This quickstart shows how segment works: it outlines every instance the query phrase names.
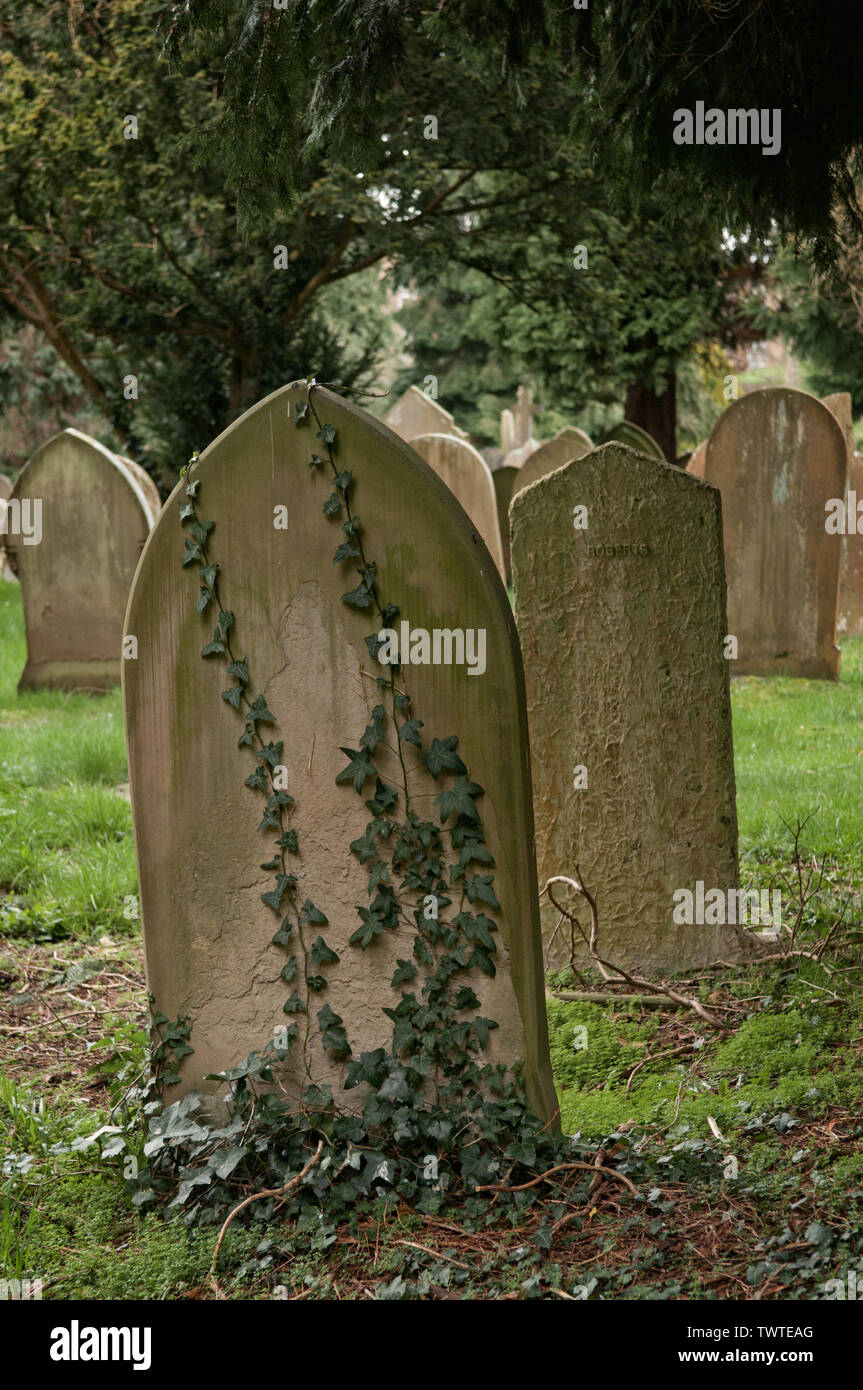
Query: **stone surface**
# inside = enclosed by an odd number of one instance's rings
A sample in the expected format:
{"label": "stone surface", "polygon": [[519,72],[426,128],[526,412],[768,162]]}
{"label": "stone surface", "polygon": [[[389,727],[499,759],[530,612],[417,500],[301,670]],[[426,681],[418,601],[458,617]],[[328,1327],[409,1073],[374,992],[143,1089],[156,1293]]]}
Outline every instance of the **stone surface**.
{"label": "stone surface", "polygon": [[565,427],[549,441],[530,454],[522,464],[514,484],[512,496],[516,495],[523,489],[563,465],[586,454],[593,447],[587,435],[577,427]]}
{"label": "stone surface", "polygon": [[409,443],[419,435],[442,433],[466,440],[468,434],[455,424],[454,417],[417,386],[411,386],[390,408],[383,417],[383,423],[401,438]]}
{"label": "stone surface", "polygon": [[503,456],[502,466],[513,467],[519,470],[524,464],[542,445],[541,441],[530,435],[525,442],[505,452]]}
{"label": "stone surface", "polygon": [[841,537],[825,532],[826,502],[844,494],[847,463],[845,436],[832,413],[813,396],[788,388],[772,388],[749,393],[729,405],[716,422],[707,441],[704,478],[721,491],[728,595],[728,632],[738,639],[738,659],[732,663],[733,674],[784,674],[801,677],[837,679],[839,666],[836,632]]}
{"label": "stone surface", "polygon": [[10,566],[5,551],[4,541],[5,533],[6,505],[12,491],[12,482],[5,474],[0,474],[0,579],[12,582],[18,582]]}
{"label": "stone surface", "polygon": [[413,448],[444,482],[458,500],[480,533],[501,575],[504,575],[504,558],[493,478],[488,465],[479,452],[468,443],[445,434],[420,435],[411,441]]}
{"label": "stone surface", "polygon": [[151,518],[151,526],[161,510],[162,503],[159,491],[153,479],[140,464],[124,455],[119,455],[122,461],[140,486],[141,490],[144,495]]}
{"label": "stone surface", "polygon": [[519,473],[517,467],[503,466],[494,471],[492,477],[497,505],[499,529],[503,554],[504,570],[507,584],[511,585],[512,580],[510,532],[508,511],[514,485]]}
{"label": "stone surface", "polygon": [[653,437],[640,427],[629,421],[622,421],[603,435],[601,442],[617,442],[622,443],[650,457],[665,461],[665,457],[660,447]]}
{"label": "stone surface", "polygon": [[[345,605],[340,596],[357,583],[352,561],[333,564],[333,550],[343,537],[338,520],[321,515],[332,479],[307,467],[317,428],[296,428],[292,416],[307,389],[299,382],[274,393],[238,420],[202,454],[191,475],[200,481],[199,515],[215,523],[207,557],[220,563],[220,600],[235,613],[234,647],[246,656],[254,694],[263,694],[278,723],[266,726],[265,738],[282,741],[300,853],[287,859],[299,875],[298,900],[309,897],[328,918],[325,939],[341,955],[312,1011],[311,1063],[315,1079],[339,1088],[344,1072],[320,1047],[316,1009],[326,1002],[342,1017],[354,1053],[388,1044],[392,1026],[381,1010],[399,1003],[390,983],[396,958],[410,955],[414,924],[384,935],[366,953],[347,943],[368,900],[367,875],[348,845],[365,831],[370,816],[352,785],[335,783],[347,760],[340,748],[355,748],[379,695],[373,680],[385,670],[372,659],[363,639],[380,621]],[[191,1014],[193,1055],[185,1061],[177,1094],[266,1044],[285,1021],[283,1003],[290,990],[279,977],[287,953],[271,945],[275,919],[259,896],[272,887],[272,876],[258,867],[269,852],[267,836],[257,832],[262,797],[242,784],[255,759],[236,743],[243,721],[219,696],[229,682],[222,660],[199,656],[216,622],[195,614],[196,574],[181,567],[180,484],[166,505],[146,547],[129,605],[126,630],[139,638],[139,660],[124,664],[124,695],[146,961],[150,988],[165,1015]],[[376,562],[380,593],[414,627],[486,630],[487,672],[471,676],[463,665],[411,665],[403,672],[426,743],[455,733],[471,778],[485,788],[481,809],[500,906],[496,975],[469,974],[486,1016],[498,1020],[486,1056],[524,1062],[528,1096],[537,1113],[548,1117],[556,1106],[548,1057],[535,870],[526,715],[518,640],[509,603],[491,557],[451,492],[413,450],[365,412],[318,388],[312,397],[321,421],[336,428],[336,463],[352,473],[351,506],[362,522],[366,559]],[[439,787],[419,764],[417,750],[403,742],[409,785],[423,813],[431,814]],[[397,789],[404,780],[389,736],[374,756]],[[279,1078],[295,1096],[300,1059],[291,1053]],[[274,507],[289,506],[287,531],[274,529]]]}
{"label": "stone surface", "polygon": [[[843,536],[841,543],[838,619],[837,630],[840,636],[854,637],[863,634],[863,534],[859,531]],[[863,501],[863,458],[857,450],[853,424],[852,401],[849,393],[839,393],[823,398],[822,403],[834,414],[846,438],[848,469],[846,493],[854,492],[856,503]]]}
{"label": "stone surface", "polygon": [[692,475],[704,480],[704,472],[707,442],[706,440],[698,444],[696,448],[691,455],[686,465],[686,471]]}
{"label": "stone surface", "polygon": [[[737,833],[728,664],[724,658],[725,604],[719,493],[683,471],[611,443],[556,470],[514,497],[510,509],[516,612],[524,660],[530,729],[539,885],[555,874],[578,875],[598,899],[601,951],[613,962],[668,969],[749,953],[752,943],[727,927],[675,924],[673,892],[703,883],[724,890],[737,886]],[[566,963],[570,943],[561,930],[550,949],[550,964]],[[542,930],[548,951],[558,918],[545,899]],[[590,926],[583,900],[558,884],[561,901],[579,904],[582,923]],[[574,527],[578,507],[587,507],[587,529]]]}
{"label": "stone surface", "polygon": [[20,690],[45,686],[101,691],[121,682],[121,638],[127,598],[143,545],[155,516],[144,488],[122,460],[96,441],[74,429],[67,429],[40,448],[20,473],[11,497],[42,501],[42,538],[39,544],[23,544],[23,537],[7,535],[7,544],[21,583],[27,644],[27,662],[19,682]]}

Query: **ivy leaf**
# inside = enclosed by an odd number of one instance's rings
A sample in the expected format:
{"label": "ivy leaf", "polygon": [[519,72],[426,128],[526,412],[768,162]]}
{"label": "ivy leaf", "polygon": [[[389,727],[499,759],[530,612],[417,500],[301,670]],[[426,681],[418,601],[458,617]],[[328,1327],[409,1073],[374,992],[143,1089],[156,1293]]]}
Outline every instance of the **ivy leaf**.
{"label": "ivy leaf", "polygon": [[266,862],[261,864],[260,868],[265,871],[274,871],[280,868],[281,861],[278,857],[274,857]]}
{"label": "ivy leaf", "polygon": [[301,921],[305,924],[313,924],[328,925],[328,918],[314,904],[311,900],[307,898],[301,910]]}
{"label": "ivy leaf", "polygon": [[255,733],[254,726],[247,722],[244,732],[238,740],[237,746],[242,747],[246,745],[250,746],[254,746]]}
{"label": "ivy leaf", "polygon": [[495,1021],[484,1017],[477,1017],[473,1022],[473,1026],[475,1031],[481,1048],[485,1049],[491,1031],[498,1028],[499,1024]]}
{"label": "ivy leaf", "polygon": [[185,539],[185,546],[182,561],[183,567],[187,567],[198,560],[203,558],[200,546],[187,536]]}
{"label": "ivy leaf", "polygon": [[360,742],[360,748],[367,748],[369,752],[373,753],[383,738],[387,720],[387,712],[382,705],[376,705],[372,711],[372,724],[367,724]]}
{"label": "ivy leaf", "polygon": [[323,505],[322,509],[324,516],[332,516],[336,515],[341,511],[342,505],[342,500],[337,492],[333,492]]}
{"label": "ivy leaf", "polygon": [[201,656],[205,658],[214,655],[226,653],[226,648],[225,644],[221,639],[219,628],[217,628],[211,641],[205,645],[201,652]]}
{"label": "ivy leaf", "polygon": [[462,776],[457,779],[453,785],[440,793],[436,800],[440,807],[440,817],[442,825],[454,813],[479,821],[479,815],[473,803],[473,798],[482,795],[484,788]]}
{"label": "ivy leaf", "polygon": [[310,948],[310,963],[316,969],[321,966],[338,963],[340,959],[339,955],[329,947],[322,936],[318,936]]}
{"label": "ivy leaf", "polygon": [[210,589],[202,589],[196,604],[196,612],[199,614],[205,612],[210,603],[214,600],[215,596],[214,592]]}
{"label": "ivy leaf", "polygon": [[396,988],[401,984],[410,982],[414,980],[416,976],[416,969],[414,965],[411,961],[407,961],[397,958],[397,968],[391,981],[391,987]]}
{"label": "ivy leaf", "polygon": [[284,745],[282,740],[275,742],[269,742],[256,752],[256,758],[263,762],[267,762],[273,769],[281,763],[281,755]]}
{"label": "ivy leaf", "polygon": [[214,562],[200,568],[199,573],[204,584],[207,588],[212,589],[215,583],[219,568],[218,562]]}
{"label": "ivy leaf", "polygon": [[258,789],[265,792],[269,791],[269,782],[264,767],[258,766],[250,776],[245,779],[244,785],[253,789]]}
{"label": "ivy leaf", "polygon": [[[202,546],[206,545],[209,534],[214,530],[214,523],[202,520],[197,520],[195,525],[190,528],[191,534]],[[181,508],[181,516],[184,509],[185,508]]]}
{"label": "ivy leaf", "polygon": [[372,868],[369,874],[368,885],[368,892],[370,896],[375,892],[381,884],[386,885],[390,885],[391,881],[387,864],[383,861],[379,859]]}
{"label": "ivy leaf", "polygon": [[327,980],[322,975],[315,975],[306,977],[306,982],[308,989],[314,992],[320,992],[327,987]]}
{"label": "ivy leaf", "polygon": [[371,603],[371,596],[367,585],[364,579],[354,590],[344,594],[341,596],[342,600],[346,605],[360,609],[364,609],[369,607]]}
{"label": "ivy leaf", "polygon": [[468,843],[461,849],[459,857],[459,865],[463,868],[473,861],[494,865],[495,861],[493,856],[484,845],[477,843]]}
{"label": "ivy leaf", "polygon": [[388,787],[377,777],[374,797],[367,800],[364,803],[368,810],[376,817],[384,815],[398,803],[398,794],[392,789]]}
{"label": "ivy leaf", "polygon": [[261,900],[275,912],[279,911],[286,892],[296,884],[296,877],[280,873],[276,877],[276,885],[274,889],[267,893],[261,895]]}
{"label": "ivy leaf", "polygon": [[347,559],[352,558],[360,557],[361,553],[358,547],[351,541],[345,541],[338,546],[333,556],[333,563],[339,563]]}
{"label": "ivy leaf", "polygon": [[307,401],[300,400],[296,404],[295,408],[294,421],[296,427],[306,423],[309,412],[309,405]]}
{"label": "ivy leaf", "polygon": [[200,479],[187,483],[185,490],[187,496],[194,499],[196,497],[200,487]]}
{"label": "ivy leaf", "polygon": [[368,825],[363,836],[351,842],[349,847],[352,853],[358,857],[361,864],[364,864],[377,853],[376,841],[378,834],[384,834],[385,838],[391,831],[392,827],[390,822],[380,819],[376,819]]}
{"label": "ivy leaf", "polygon": [[249,708],[248,715],[250,721],[254,722],[277,723],[276,717],[272,713],[267,707],[265,699],[263,695],[259,695],[252,703]]}
{"label": "ivy leaf", "polygon": [[377,661],[380,648],[384,645],[384,641],[378,637],[376,632],[365,637],[364,640],[370,655],[373,661]]}
{"label": "ivy leaf", "polygon": [[329,446],[333,446],[336,441],[336,430],[331,424],[325,424],[317,433],[316,437]]}
{"label": "ivy leaf", "polygon": [[382,935],[383,927],[379,918],[371,910],[358,906],[357,911],[363,925],[356,929],[349,939],[349,944],[358,945],[364,950],[378,937]]}
{"label": "ivy leaf", "polygon": [[277,842],[277,846],[281,849],[285,849],[292,853],[298,853],[298,836],[296,830],[292,829],[283,833]]}
{"label": "ivy leaf", "polygon": [[283,1006],[283,1012],[288,1015],[305,1012],[305,1006],[297,991],[295,989]]}
{"label": "ivy leaf", "polygon": [[400,613],[399,607],[393,604],[386,604],[382,610],[382,625],[387,627],[391,626]]}
{"label": "ivy leaf", "polygon": [[494,977],[496,973],[496,966],[489,953],[480,946],[475,946],[473,951],[467,961],[467,968],[471,969],[475,966],[490,977]]}
{"label": "ivy leaf", "polygon": [[352,472],[350,470],[336,473],[333,480],[335,488],[343,494],[347,493],[352,477]]}
{"label": "ivy leaf", "polygon": [[322,1046],[336,1055],[349,1055],[351,1051],[341,1017],[334,1012],[329,1005],[324,1005],[317,1016],[321,1030],[321,1038]]}
{"label": "ivy leaf", "polygon": [[227,669],[227,673],[244,685],[249,684],[249,673],[247,663],[243,660],[235,660],[228,665]]}
{"label": "ivy leaf", "polygon": [[194,506],[190,503],[182,503],[181,501],[179,508],[179,513],[181,524],[190,519],[195,517],[196,514]]}
{"label": "ivy leaf", "polygon": [[398,735],[400,739],[417,747],[422,748],[422,741],[418,731],[423,727],[423,721],[416,719],[410,719],[398,727]]}
{"label": "ivy leaf", "polygon": [[286,984],[290,984],[295,977],[297,969],[297,958],[294,954],[288,960],[283,967],[280,973],[280,977]]}
{"label": "ivy leaf", "polygon": [[230,704],[236,709],[240,709],[244,694],[244,686],[237,684],[221,692],[221,698]]}
{"label": "ivy leaf", "polygon": [[233,612],[229,610],[220,610],[218,621],[219,628],[224,635],[235,625],[235,618]]}
{"label": "ivy leaf", "polygon": [[369,759],[365,750],[354,750],[341,746],[340,751],[346,755],[350,760],[349,764],[335,778],[337,784],[352,780],[356,792],[361,793],[366,780],[370,777],[376,777],[376,769]]}
{"label": "ivy leaf", "polygon": [[461,759],[455,751],[458,743],[458,737],[454,735],[442,740],[434,738],[425,759],[426,765],[433,777],[437,778],[444,769],[451,770],[461,774],[467,774],[467,769]]}
{"label": "ivy leaf", "polygon": [[308,465],[309,469],[313,469],[323,467],[324,461],[322,457],[316,453],[312,453],[310,460]]}
{"label": "ivy leaf", "polygon": [[285,916],[278,930],[271,940],[271,944],[286,947],[291,944],[291,936],[293,928],[289,919]]}
{"label": "ivy leaf", "polygon": [[494,909],[500,911],[500,905],[493,887],[493,877],[490,873],[482,875],[476,875],[471,879],[465,881],[465,890],[470,902],[482,901],[487,903]]}

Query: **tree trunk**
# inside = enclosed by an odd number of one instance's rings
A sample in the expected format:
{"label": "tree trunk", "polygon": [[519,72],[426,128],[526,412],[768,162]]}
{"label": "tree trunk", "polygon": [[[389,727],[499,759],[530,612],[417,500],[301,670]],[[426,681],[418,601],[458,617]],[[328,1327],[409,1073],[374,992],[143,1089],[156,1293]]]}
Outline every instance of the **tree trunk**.
{"label": "tree trunk", "polygon": [[666,382],[664,391],[659,396],[643,383],[634,383],[627,388],[625,418],[645,430],[661,448],[669,463],[676,462],[676,380],[673,371]]}

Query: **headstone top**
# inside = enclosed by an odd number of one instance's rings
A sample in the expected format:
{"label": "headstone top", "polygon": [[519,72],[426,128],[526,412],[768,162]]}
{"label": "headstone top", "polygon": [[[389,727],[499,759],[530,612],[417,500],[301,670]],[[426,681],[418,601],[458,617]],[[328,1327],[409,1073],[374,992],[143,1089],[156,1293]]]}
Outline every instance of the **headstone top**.
{"label": "headstone top", "polygon": [[453,416],[435,400],[413,384],[390,408],[383,417],[383,423],[405,441],[409,442],[419,435],[431,433],[442,433],[466,440],[468,434],[457,426]]}
{"label": "headstone top", "polygon": [[530,453],[523,462],[513,487],[513,497],[540,478],[571,461],[582,457],[592,449],[591,441],[585,432],[576,427],[565,427],[549,441]]}
{"label": "headstone top", "polygon": [[494,485],[492,473],[482,455],[469,443],[449,435],[433,433],[419,436],[411,441],[413,448],[443,481],[458,500],[478,530],[499,573],[504,575],[504,562]]}

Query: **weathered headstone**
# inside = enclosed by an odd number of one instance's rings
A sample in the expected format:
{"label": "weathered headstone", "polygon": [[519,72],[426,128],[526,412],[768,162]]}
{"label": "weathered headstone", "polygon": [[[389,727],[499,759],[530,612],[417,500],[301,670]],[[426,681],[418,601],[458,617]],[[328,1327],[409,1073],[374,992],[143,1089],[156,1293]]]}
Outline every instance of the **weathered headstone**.
{"label": "weathered headstone", "polygon": [[162,500],[155,482],[143,467],[135,461],[124,455],[120,455],[121,460],[126,466],[140,486],[145,497],[154,522],[161,509]]}
{"label": "weathered headstone", "polygon": [[490,469],[480,453],[467,442],[442,434],[420,435],[411,441],[412,446],[454,494],[480,533],[501,575],[505,573],[503,551],[493,479]]}
{"label": "weathered headstone", "polygon": [[519,470],[510,466],[502,466],[493,472],[492,477],[497,505],[499,529],[503,554],[505,578],[508,585],[512,582],[510,530],[508,511],[513,489]]}
{"label": "weathered headstone", "polygon": [[[492,875],[500,912],[485,899],[481,910],[499,926],[493,976],[475,967],[459,976],[480,998],[480,1014],[495,1021],[483,1059],[523,1063],[528,1100],[543,1118],[556,1108],[547,1047],[523,681],[517,635],[505,592],[481,538],[446,486],[412,449],[363,411],[319,387],[311,391],[312,412],[298,428],[310,391],[297,382],[260,402],[207,448],[165,506],[146,547],[127,613],[127,633],[137,638],[139,659],[124,666],[124,697],[147,973],[157,1006],[168,1017],[191,1016],[193,1054],[184,1060],[176,1094],[202,1087],[202,1078],[262,1049],[286,1023],[300,1023],[300,1039],[276,1071],[290,1097],[308,1077],[343,1095],[344,1063],[326,1051],[324,1004],[339,1017],[354,1055],[390,1045],[393,1025],[383,1009],[398,1007],[402,989],[421,991],[425,973],[414,915],[427,901],[392,871],[401,907],[397,930],[384,929],[367,951],[348,939],[379,913],[368,877],[377,855],[385,867],[396,846],[379,837],[362,846],[373,814],[404,822],[406,786],[421,820],[446,814],[442,858],[451,863],[450,827],[473,825],[471,803],[436,807],[435,796],[451,786],[475,798],[493,861],[477,866]],[[288,871],[299,877],[275,915],[261,895],[273,889],[272,861],[261,867],[279,830],[259,830],[263,794],[243,781],[256,765],[255,748],[237,746],[250,710],[237,714],[219,692],[248,678],[247,701],[262,696],[274,721],[256,725],[280,766],[292,804],[283,816],[299,839],[282,850]],[[184,567],[178,506],[188,506],[191,487],[197,517],[215,525],[205,542],[207,563],[218,563],[218,602],[234,615],[229,641],[244,665],[226,676],[228,654],[200,655],[218,619],[195,611],[201,571]],[[423,721],[397,740],[389,717],[380,737],[368,737],[378,702],[392,715],[392,695],[375,684],[392,672],[364,640],[390,622],[411,628],[410,658],[395,678],[413,701],[397,718]],[[372,575],[381,603],[399,605],[396,616],[356,606],[367,590],[357,567]],[[436,747],[445,764],[435,781],[414,742],[420,737],[426,752],[452,736]],[[301,931],[293,905],[308,899],[326,923],[309,920]],[[380,781],[350,782],[364,756],[373,758]],[[292,922],[288,946],[271,943],[282,910]],[[458,911],[459,892],[439,901],[441,923]],[[314,940],[320,933],[339,961],[315,959]],[[450,758],[461,755],[476,786],[467,790]],[[459,653],[458,633],[465,637],[464,652],[484,650],[485,660],[471,665]],[[364,553],[334,562],[335,546],[356,550],[358,533]],[[330,435],[339,482],[331,470],[321,435]],[[327,983],[321,994],[306,980],[317,968]],[[300,1009],[286,1018],[286,997],[297,990]],[[426,633],[439,660],[423,661]],[[200,524],[186,520],[187,551]],[[325,455],[323,467],[309,469],[312,452]],[[354,773],[339,782],[352,749]],[[398,986],[391,983],[399,959],[405,968]]]}
{"label": "weathered headstone", "polygon": [[[516,613],[524,660],[529,715],[539,884],[560,873],[581,880],[598,900],[600,953],[615,963],[666,969],[695,965],[750,949],[732,927],[675,921],[678,890],[696,893],[698,883],[724,893],[738,885],[737,832],[728,663],[724,657],[725,613],[720,501],[717,491],[676,468],[610,443],[556,470],[514,497],[510,509]],[[558,916],[546,899],[542,928],[551,965],[567,962],[570,941],[563,929],[553,938]],[[584,901],[559,884],[555,892],[590,927]]]}
{"label": "weathered headstone", "polygon": [[5,541],[21,583],[28,656],[18,689],[43,687],[102,690],[121,682],[121,639],[126,602],[142,548],[156,515],[151,499],[123,460],[96,441],[74,429],[67,429],[40,448],[20,473],[10,498],[10,510],[16,503],[31,534],[9,532]]}
{"label": "weathered headstone", "polygon": [[592,444],[588,436],[577,427],[565,427],[549,441],[529,455],[520,468],[513,487],[512,497],[540,478],[569,462],[583,456],[593,448]]}
{"label": "weathered headstone", "polygon": [[[852,403],[850,393],[838,393],[822,399],[822,403],[834,414],[846,438],[848,469],[845,495],[843,499],[846,509],[846,529],[841,542],[838,621],[837,630],[841,636],[854,637],[863,634],[863,527],[858,519],[863,516],[863,459],[857,449],[853,423]],[[851,517],[854,512],[854,530],[851,530]]]}
{"label": "weathered headstone", "polygon": [[530,435],[524,443],[508,450],[504,453],[501,466],[512,467],[520,470],[524,463],[543,445],[541,441]]}
{"label": "weathered headstone", "polygon": [[629,421],[625,420],[604,433],[601,442],[617,442],[625,444],[629,447],[650,457],[665,461],[664,453],[653,437],[640,427]]}
{"label": "weathered headstone", "polygon": [[6,526],[7,503],[12,491],[12,483],[4,474],[0,474],[0,579],[12,582],[17,579],[10,566],[5,551],[4,541]]}
{"label": "weathered headstone", "polygon": [[453,416],[417,386],[412,385],[390,408],[383,418],[384,424],[406,442],[410,442],[417,436],[434,433],[441,433],[467,440],[467,433],[457,426]]}
{"label": "weathered headstone", "polygon": [[785,675],[836,680],[839,668],[836,628],[841,538],[825,530],[827,502],[843,495],[848,464],[844,434],[830,410],[809,394],[786,387],[753,391],[729,405],[717,421],[707,441],[703,478],[721,490],[728,597],[728,633],[737,639],[737,658],[732,664],[732,674]]}

